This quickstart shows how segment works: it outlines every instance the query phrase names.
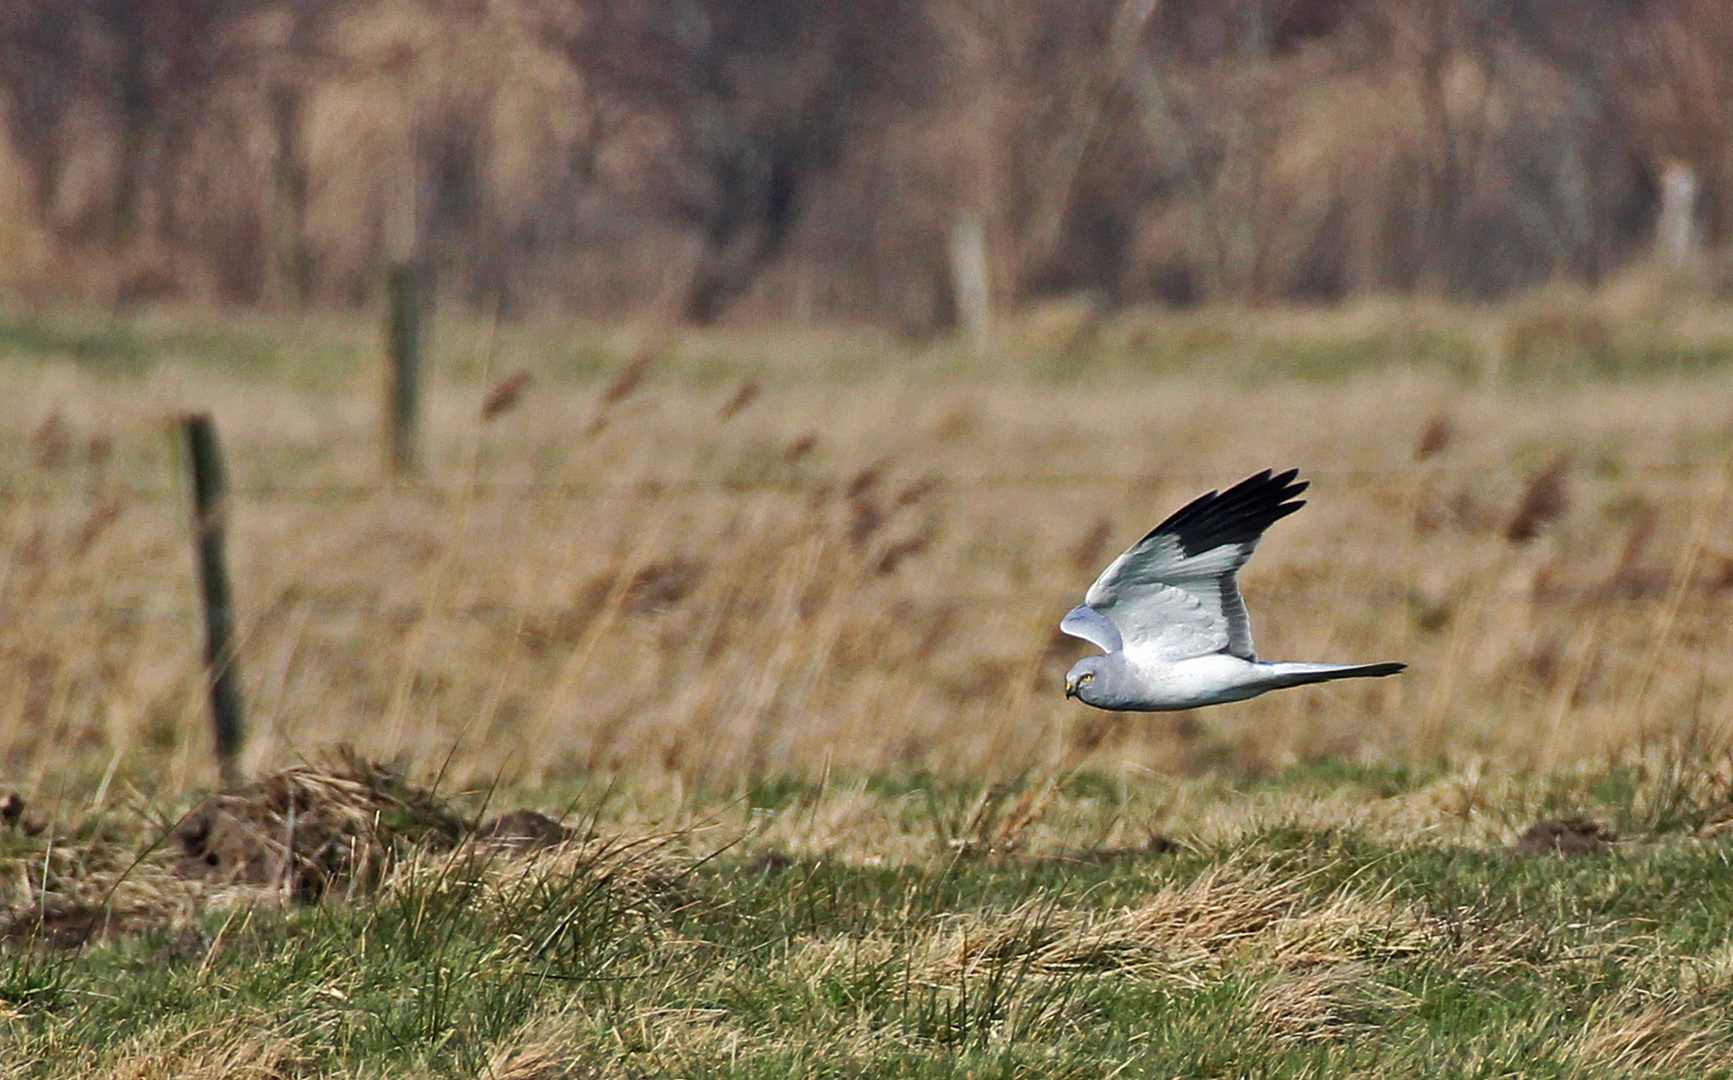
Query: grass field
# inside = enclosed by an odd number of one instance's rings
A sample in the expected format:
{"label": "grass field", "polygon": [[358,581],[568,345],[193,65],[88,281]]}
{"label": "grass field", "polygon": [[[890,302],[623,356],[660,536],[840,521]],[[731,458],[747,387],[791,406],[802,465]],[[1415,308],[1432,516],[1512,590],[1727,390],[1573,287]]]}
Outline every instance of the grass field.
{"label": "grass field", "polygon": [[[1,761],[29,796],[149,776],[179,790],[210,779],[184,485],[167,421],[187,407],[215,412],[234,480],[231,529],[255,773],[340,741],[424,775],[446,767],[463,784],[631,774],[634,783],[725,787],[744,777],[900,771],[1000,780],[1048,765],[1177,769],[1278,767],[1313,759],[1439,763],[1475,753],[1522,765],[1590,761],[1725,715],[1733,548],[1724,540],[1733,431],[1724,394],[1732,368],[1650,371],[1620,352],[1596,378],[1533,357],[1642,339],[1633,324],[1576,316],[1432,317],[1379,312],[1217,317],[1094,327],[1051,317],[1029,331],[1035,345],[994,361],[836,336],[692,339],[451,324],[440,331],[420,484],[381,483],[373,328],[332,322],[20,323],[0,375],[3,647]],[[1276,657],[1409,661],[1405,678],[1281,695],[1204,716],[1127,723],[1089,714],[1059,696],[1060,675],[1083,648],[1053,629],[1106,560],[1185,499],[1270,465],[1297,465],[1314,481],[1308,509],[1276,529],[1244,578],[1261,650]],[[515,409],[480,420],[489,389],[522,370],[534,378]],[[1703,357],[1728,342],[1682,315]],[[1630,348],[1634,356],[1681,352],[1677,337]],[[1482,372],[1426,359],[1480,354]]]}
{"label": "grass field", "polygon": [[[167,824],[134,806],[62,824],[58,852],[43,835],[5,837],[7,860],[50,905],[9,922],[0,962],[0,1043],[13,1075],[34,1077],[603,1076],[1717,1076],[1733,1054],[1733,979],[1727,776],[1675,758],[1670,765],[1536,785],[1397,770],[1310,767],[1260,779],[1143,780],[1129,786],[1097,773],[991,789],[935,782],[777,785],[706,805],[688,802],[680,823],[649,828],[629,796],[572,795],[576,833],[562,845],[524,854],[477,840],[417,847],[406,824],[356,833],[397,856],[379,875],[331,878],[322,904],[285,903],[282,889],[178,878],[175,840],[134,861]],[[1593,814],[1603,836],[1589,855],[1514,854],[1504,846],[1521,823],[1561,810]]]}
{"label": "grass field", "polygon": [[[1733,815],[1729,754],[1733,327],[1714,307],[1650,308],[1653,298],[1605,309],[1565,297],[1501,311],[1222,312],[1106,321],[1063,307],[1030,315],[995,357],[837,333],[710,334],[441,322],[419,481],[381,481],[375,329],[334,319],[13,317],[0,330],[0,784],[23,802],[0,805],[0,1062],[25,1076],[586,1075],[1713,1075],[1733,1047],[1726,823]],[[1197,714],[1112,718],[1062,700],[1060,675],[1085,648],[1053,630],[1105,561],[1185,499],[1271,465],[1311,477],[1308,509],[1275,528],[1243,579],[1261,652],[1286,659],[1407,660],[1403,678],[1295,691]],[[228,448],[250,777],[324,777],[319,796],[260,825],[262,871],[207,873],[175,826],[212,783],[184,487],[169,422],[183,409],[211,409]],[[527,853],[468,832],[476,820],[525,804],[579,825],[565,844]],[[342,744],[438,795],[367,802],[379,777],[285,772]],[[1511,853],[1530,825],[1559,825],[1585,857]],[[281,861],[316,818],[342,824],[323,853]],[[520,370],[518,401],[485,405]]]}

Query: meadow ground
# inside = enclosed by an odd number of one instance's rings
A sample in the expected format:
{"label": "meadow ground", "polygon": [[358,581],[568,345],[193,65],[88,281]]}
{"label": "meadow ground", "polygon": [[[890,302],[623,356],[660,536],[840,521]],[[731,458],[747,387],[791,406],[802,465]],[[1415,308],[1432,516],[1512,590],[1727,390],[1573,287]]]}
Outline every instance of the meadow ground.
{"label": "meadow ground", "polygon": [[[441,807],[365,771],[299,772],[288,787],[310,794],[299,828],[250,817],[262,845],[297,835],[296,856],[259,875],[207,876],[206,835],[174,827],[169,804],[118,806],[30,834],[1,833],[16,906],[0,949],[0,1060],[23,1077],[489,1076],[525,1080],[602,1076],[1718,1076],[1733,1057],[1733,896],[1727,776],[1675,758],[1572,780],[1493,782],[1478,774],[1311,767],[1260,778],[1118,781],[1094,772],[991,788],[929,780],[767,785],[670,813],[593,791],[568,798],[572,830],[534,848],[535,829],[449,830],[449,804],[480,814],[478,793]],[[1588,814],[1521,852],[1518,827],[1562,811]]]}
{"label": "meadow ground", "polygon": [[[1730,1055],[1729,761],[1733,331],[1717,308],[1595,304],[1566,297],[1498,311],[1223,312],[1111,320],[1059,307],[1026,319],[993,358],[838,334],[704,335],[440,322],[419,481],[381,481],[375,330],[333,319],[13,317],[0,326],[0,779],[21,801],[1,805],[0,1059],[21,1075],[1104,1075],[1710,1075]],[[1185,499],[1264,467],[1295,465],[1314,481],[1307,509],[1275,529],[1243,579],[1261,652],[1296,659],[1407,660],[1403,678],[1296,691],[1194,715],[1114,719],[1062,700],[1059,676],[1084,648],[1053,629],[1104,562]],[[251,729],[245,771],[290,787],[256,857],[205,851],[176,824],[212,783],[184,490],[170,421],[187,408],[213,412],[230,455],[232,548]],[[467,830],[506,804],[570,816],[579,833],[533,853]],[[320,852],[282,862],[321,805],[286,796],[300,775],[353,798]],[[1531,824],[1582,819],[1557,834],[1584,856],[1511,853]],[[404,779],[382,803],[363,760],[391,761]],[[354,746],[337,775],[280,771]]]}

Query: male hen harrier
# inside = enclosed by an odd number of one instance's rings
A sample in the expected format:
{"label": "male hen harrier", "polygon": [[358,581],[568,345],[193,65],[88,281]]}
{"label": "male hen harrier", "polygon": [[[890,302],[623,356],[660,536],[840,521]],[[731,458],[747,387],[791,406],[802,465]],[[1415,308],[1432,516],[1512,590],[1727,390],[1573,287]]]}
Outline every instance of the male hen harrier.
{"label": "male hen harrier", "polygon": [[1132,711],[1179,710],[1248,699],[1270,690],[1343,678],[1388,676],[1404,670],[1405,663],[1343,664],[1259,661],[1254,651],[1247,614],[1235,578],[1264,533],[1274,522],[1300,509],[1305,502],[1293,499],[1308,486],[1293,469],[1275,476],[1267,469],[1222,492],[1210,491],[1177,511],[1109,565],[1088,590],[1084,603],[1063,618],[1061,630],[1102,648],[1106,655],[1082,658],[1067,674],[1066,695],[1102,709]]}

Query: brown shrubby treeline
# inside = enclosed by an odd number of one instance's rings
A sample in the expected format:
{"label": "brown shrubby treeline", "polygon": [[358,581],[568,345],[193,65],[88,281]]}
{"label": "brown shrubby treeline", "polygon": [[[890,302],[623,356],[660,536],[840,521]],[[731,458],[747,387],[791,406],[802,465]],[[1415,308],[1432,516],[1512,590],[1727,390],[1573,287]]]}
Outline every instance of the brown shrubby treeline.
{"label": "brown shrubby treeline", "polygon": [[949,253],[960,222],[979,222],[994,300],[1002,306],[1082,293],[1105,305],[1275,299],[1327,300],[1363,293],[1495,297],[1555,277],[1590,283],[1649,251],[1668,164],[1687,164],[1699,179],[1698,225],[1712,248],[1733,229],[1733,14],[1721,0],[899,0],[147,0],[11,0],[0,8],[0,283],[18,297],[133,303],[175,298],[279,306],[354,302],[369,292],[381,263],[418,258],[435,267],[447,298],[514,311],[868,320],[916,333],[945,330],[956,318]]}

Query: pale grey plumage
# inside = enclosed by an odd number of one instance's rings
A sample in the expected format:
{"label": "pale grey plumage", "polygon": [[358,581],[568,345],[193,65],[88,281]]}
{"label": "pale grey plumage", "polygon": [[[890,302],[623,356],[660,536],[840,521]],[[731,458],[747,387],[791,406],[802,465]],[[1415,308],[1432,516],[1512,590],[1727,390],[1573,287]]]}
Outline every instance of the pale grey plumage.
{"label": "pale grey plumage", "polygon": [[1295,497],[1308,486],[1293,469],[1275,476],[1268,469],[1223,492],[1212,491],[1181,508],[1110,564],[1090,587],[1082,604],[1060,622],[1064,632],[1095,644],[1106,655],[1081,659],[1067,676],[1067,694],[1104,710],[1163,711],[1243,700],[1273,689],[1335,679],[1392,675],[1406,666],[1399,663],[1354,665],[1266,662],[1258,660],[1236,576],[1269,526],[1305,505]]}

